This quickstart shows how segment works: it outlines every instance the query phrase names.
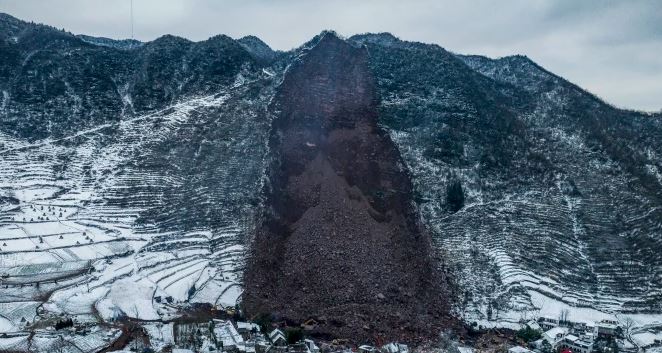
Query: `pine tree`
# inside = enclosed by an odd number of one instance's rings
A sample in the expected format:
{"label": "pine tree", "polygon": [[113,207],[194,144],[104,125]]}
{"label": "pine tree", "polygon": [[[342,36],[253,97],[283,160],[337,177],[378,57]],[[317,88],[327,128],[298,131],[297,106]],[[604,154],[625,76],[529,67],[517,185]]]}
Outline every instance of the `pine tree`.
{"label": "pine tree", "polygon": [[446,204],[450,211],[455,212],[459,211],[464,205],[464,192],[460,180],[455,178],[448,184],[447,189],[446,200]]}

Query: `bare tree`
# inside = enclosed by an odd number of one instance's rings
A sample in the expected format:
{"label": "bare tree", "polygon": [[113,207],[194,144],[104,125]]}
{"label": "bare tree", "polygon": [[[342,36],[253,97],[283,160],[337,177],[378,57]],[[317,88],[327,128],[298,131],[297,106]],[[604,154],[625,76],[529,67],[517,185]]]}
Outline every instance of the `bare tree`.
{"label": "bare tree", "polygon": [[540,318],[540,314],[542,310],[542,308],[544,304],[541,299],[537,299],[539,300],[535,300],[535,303],[533,300],[531,301],[532,309],[532,315],[535,321],[536,319],[536,321]]}
{"label": "bare tree", "polygon": [[634,325],[634,320],[630,317],[628,316],[627,318],[626,316],[623,322],[623,327],[625,331],[626,336],[629,336],[631,330]]}
{"label": "bare tree", "polygon": [[566,323],[569,321],[570,313],[568,309],[563,309],[560,311],[559,318],[559,324]]}
{"label": "bare tree", "polygon": [[526,324],[529,320],[529,316],[530,312],[527,310],[522,310],[524,311],[520,311],[519,319],[519,323],[522,324]]}

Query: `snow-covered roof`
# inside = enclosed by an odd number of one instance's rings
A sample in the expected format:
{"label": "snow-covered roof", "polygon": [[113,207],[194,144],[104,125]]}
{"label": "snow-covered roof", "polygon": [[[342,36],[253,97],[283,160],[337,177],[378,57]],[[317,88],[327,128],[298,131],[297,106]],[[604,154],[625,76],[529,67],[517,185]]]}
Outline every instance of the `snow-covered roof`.
{"label": "snow-covered roof", "polygon": [[309,339],[304,339],[304,343],[305,343],[309,350],[313,351],[314,350],[318,350],[319,348],[314,342],[313,340]]}
{"label": "snow-covered roof", "polygon": [[237,329],[241,331],[241,330],[250,331],[254,329],[259,331],[260,329],[259,325],[249,322],[237,322]]}
{"label": "snow-covered roof", "polygon": [[191,350],[187,349],[173,348],[172,351],[172,353],[195,353]]}
{"label": "snow-covered roof", "polygon": [[510,348],[509,348],[508,352],[511,353],[533,353],[533,351],[521,346],[515,346]]}
{"label": "snow-covered roof", "polygon": [[580,339],[578,338],[580,337],[578,337],[574,335],[570,334],[566,336],[565,339],[570,342],[574,342]]}
{"label": "snow-covered roof", "polygon": [[569,329],[565,327],[555,327],[543,333],[543,339],[547,340],[548,342],[553,344],[554,343],[558,342],[564,335],[568,333]]}
{"label": "snow-covered roof", "polygon": [[541,330],[541,328],[538,322],[534,320],[530,320],[530,321],[526,323],[527,324],[525,325],[534,330]]}
{"label": "snow-covered roof", "polygon": [[[408,346],[404,344],[401,344],[393,342],[380,347],[382,351],[388,353],[407,353],[408,351]],[[460,353],[473,353],[471,352],[464,352],[460,349]]]}
{"label": "snow-covered roof", "polygon": [[224,347],[230,347],[234,346],[243,345],[244,341],[242,336],[238,332],[230,321],[217,321],[214,329],[214,333],[218,341],[222,341]]}
{"label": "snow-covered roof", "polygon": [[285,335],[284,334],[281,330],[277,329],[274,329],[269,335],[270,340],[273,342],[280,338],[285,339]]}
{"label": "snow-covered roof", "polygon": [[460,353],[474,353],[474,349],[470,347],[460,346],[458,347],[457,347]]}

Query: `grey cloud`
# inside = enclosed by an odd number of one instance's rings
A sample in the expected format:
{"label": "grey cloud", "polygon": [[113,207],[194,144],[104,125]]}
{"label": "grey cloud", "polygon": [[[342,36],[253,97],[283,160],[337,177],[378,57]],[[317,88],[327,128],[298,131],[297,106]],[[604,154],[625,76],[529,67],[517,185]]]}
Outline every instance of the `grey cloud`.
{"label": "grey cloud", "polygon": [[[136,38],[150,40],[167,33],[199,41],[220,33],[236,37],[254,33],[276,49],[288,49],[298,46],[324,29],[333,29],[346,36],[357,33],[388,31],[403,39],[435,43],[457,53],[482,54],[495,57],[513,54],[525,54],[551,71],[563,76],[620,107],[656,111],[662,108],[662,24],[662,2],[658,0],[476,0],[469,1],[437,0],[402,1],[396,0],[134,0]],[[129,0],[0,0],[0,10],[21,18],[65,28],[73,32],[116,38],[130,37]]]}

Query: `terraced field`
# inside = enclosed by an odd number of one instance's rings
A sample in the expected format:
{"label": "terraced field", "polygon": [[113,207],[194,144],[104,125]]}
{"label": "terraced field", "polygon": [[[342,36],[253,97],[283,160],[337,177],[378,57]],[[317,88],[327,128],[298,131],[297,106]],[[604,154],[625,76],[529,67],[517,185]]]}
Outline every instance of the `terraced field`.
{"label": "terraced field", "polygon": [[[198,43],[171,36],[129,46],[75,35],[0,14],[0,46],[11,49],[0,64],[0,332],[11,333],[0,340],[0,349],[23,351],[57,348],[53,336],[39,326],[67,314],[80,322],[97,323],[124,316],[151,322],[175,317],[189,302],[233,306],[241,299],[245,262],[257,225],[266,220],[275,237],[289,233],[277,214],[263,215],[277,209],[293,217],[318,201],[295,184],[280,195],[265,175],[280,175],[279,130],[272,127],[272,118],[297,105],[302,125],[292,129],[292,153],[314,151],[328,143],[328,133],[315,126],[318,115],[341,122],[351,116],[355,99],[361,98],[370,115],[395,145],[385,175],[401,175],[406,191],[385,180],[366,189],[366,217],[374,226],[364,226],[367,234],[388,225],[389,213],[373,209],[391,195],[407,194],[402,208],[426,237],[431,233],[443,277],[459,285],[442,284],[449,295],[433,290],[423,293],[450,303],[456,293],[455,313],[470,322],[515,327],[520,320],[539,315],[555,316],[567,308],[574,320],[635,318],[638,340],[650,342],[650,331],[662,326],[662,115],[619,110],[520,56],[497,59],[453,54],[435,45],[401,41],[389,34],[359,35],[346,40],[333,36],[344,56],[332,50],[319,55],[319,70],[294,71],[328,32],[287,53],[274,52],[254,36],[238,40],[219,35]],[[315,292],[335,280],[349,287],[344,257],[374,259],[362,254],[365,235],[354,235],[358,223],[350,215],[335,218],[350,230],[335,239],[315,221],[309,223],[314,231],[297,230],[299,246],[282,237],[283,248],[267,237],[263,248],[280,260],[284,273],[268,280],[271,285],[286,276],[302,284],[288,267],[301,261],[301,273],[324,284],[301,288]],[[356,287],[365,286],[366,312],[354,322],[376,317],[372,302],[399,303],[390,293],[405,293],[405,285],[395,287],[393,278],[380,278],[383,290],[371,279],[385,267],[375,265],[372,273],[356,265]],[[354,169],[327,175],[359,184],[377,169],[379,150],[364,155],[362,176]],[[367,141],[360,130],[355,143],[339,141],[336,149],[348,153],[344,169],[370,148],[352,149]],[[100,329],[89,341],[66,345],[95,351],[116,334]],[[274,104],[287,74],[299,75],[291,84],[291,99]],[[354,61],[361,52],[360,70],[333,66],[340,60]],[[316,278],[316,262],[326,258],[330,275]],[[274,292],[286,308],[291,298],[280,288]],[[320,220],[332,218],[331,208],[318,207]],[[346,75],[346,82],[334,88],[329,78]],[[289,261],[280,250],[291,247],[297,261]],[[264,286],[255,286],[254,298],[265,299]],[[300,178],[296,167],[282,179]],[[314,172],[310,180],[326,180],[325,174]],[[336,196],[358,201],[353,192]],[[365,87],[376,90],[376,97],[365,95]],[[397,271],[392,255],[383,259]],[[312,312],[320,300],[306,301]],[[384,312],[399,319],[398,309]],[[340,136],[349,131],[339,122]],[[390,250],[403,255],[403,245]],[[390,254],[374,247],[373,254]],[[387,231],[376,231],[388,241]],[[314,256],[299,256],[313,249]],[[315,101],[315,93],[327,92]],[[288,288],[299,294],[297,285]]]}
{"label": "terraced field", "polygon": [[[81,131],[72,136],[33,143],[3,134],[0,138],[0,191],[4,201],[0,221],[0,270],[3,290],[0,299],[12,314],[27,304],[32,314],[11,315],[5,324],[19,330],[30,323],[43,302],[47,312],[72,314],[81,321],[108,319],[122,315],[148,320],[166,318],[175,312],[170,302],[205,302],[226,306],[233,306],[241,292],[239,288],[247,242],[253,226],[255,207],[259,202],[266,149],[265,141],[270,121],[266,113],[266,100],[272,83],[269,75],[262,73],[249,80],[240,75],[233,85],[215,94],[186,100],[156,112]],[[25,315],[27,322],[19,322]]]}
{"label": "terraced field", "polygon": [[[555,317],[568,306],[578,320],[590,320],[604,314],[659,314],[662,310],[662,210],[660,195],[662,185],[659,176],[662,121],[659,116],[618,110],[609,106],[577,87],[539,67],[524,57],[511,57],[498,60],[454,55],[437,46],[399,41],[388,34],[357,36],[353,40],[367,45],[372,54],[372,65],[380,84],[382,120],[401,152],[412,174],[424,220],[434,232],[437,246],[450,260],[463,293],[457,311],[467,319],[489,325],[509,325],[541,313]],[[455,209],[449,205],[449,184],[460,184],[463,192],[461,208]]]}
{"label": "terraced field", "polygon": [[76,335],[64,339],[61,334],[43,331],[39,331],[32,335],[22,334],[14,334],[0,340],[0,351],[7,352],[24,352],[39,351],[65,353],[88,352],[96,352],[106,347],[108,343],[118,338],[120,334],[120,330],[108,330],[99,328],[95,328],[93,331],[85,335]]}

